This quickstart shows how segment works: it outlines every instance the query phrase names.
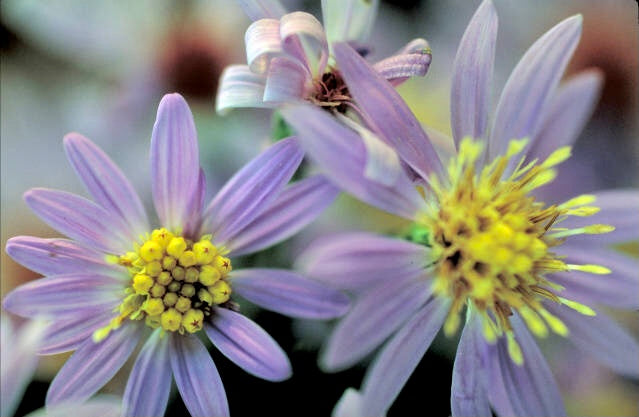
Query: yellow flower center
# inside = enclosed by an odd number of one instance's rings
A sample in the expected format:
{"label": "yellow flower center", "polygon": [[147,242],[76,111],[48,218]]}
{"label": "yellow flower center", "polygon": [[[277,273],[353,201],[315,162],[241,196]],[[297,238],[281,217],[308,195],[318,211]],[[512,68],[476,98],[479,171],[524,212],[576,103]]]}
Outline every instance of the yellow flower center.
{"label": "yellow flower center", "polygon": [[106,337],[111,330],[119,327],[125,319],[136,320],[145,320],[146,324],[153,328],[161,327],[164,331],[194,333],[202,329],[205,317],[211,315],[213,306],[225,303],[230,299],[231,289],[227,279],[232,268],[230,260],[224,256],[224,252],[212,244],[208,235],[195,242],[176,235],[163,228],[154,230],[141,245],[135,244],[135,250],[117,258],[117,263],[126,267],[131,275],[131,284],[126,290],[126,295],[118,310],[119,314],[110,324],[94,333],[94,340],[98,341]]}
{"label": "yellow flower center", "polygon": [[555,226],[568,215],[587,216],[596,213],[599,209],[588,204],[594,201],[594,196],[584,195],[560,205],[547,206],[530,195],[532,190],[553,180],[556,175],[555,166],[570,156],[570,148],[560,148],[541,164],[535,161],[523,166],[523,157],[509,176],[503,175],[512,163],[512,158],[523,150],[526,140],[511,141],[507,154],[496,159],[477,173],[475,165],[483,150],[482,143],[467,138],[462,141],[459,153],[449,164],[446,185],[437,178],[431,179],[433,197],[428,211],[418,223],[428,230],[427,243],[432,249],[431,265],[434,270],[434,293],[453,299],[451,310],[444,326],[445,334],[454,334],[460,325],[460,312],[466,304],[482,316],[484,337],[491,343],[504,333],[508,339],[509,353],[515,363],[523,363],[520,347],[514,339],[509,319],[515,309],[535,335],[542,337],[548,335],[548,328],[560,335],[567,335],[568,330],[564,323],[545,309],[540,301],[545,299],[564,304],[586,315],[596,314],[590,308],[557,295],[563,288],[546,278],[546,274],[562,271],[579,270],[594,273],[609,273],[609,269],[596,265],[568,265],[551,250],[563,242],[567,236],[583,233],[604,233],[612,230],[612,226],[598,225],[569,230]]}

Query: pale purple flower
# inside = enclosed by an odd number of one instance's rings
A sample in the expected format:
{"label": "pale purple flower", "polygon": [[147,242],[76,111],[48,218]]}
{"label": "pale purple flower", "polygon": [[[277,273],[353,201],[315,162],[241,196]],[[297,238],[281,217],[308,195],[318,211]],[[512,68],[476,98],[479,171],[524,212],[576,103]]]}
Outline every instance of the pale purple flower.
{"label": "pale purple flower", "polygon": [[[221,77],[216,103],[217,111],[223,113],[229,109],[243,107],[278,107],[284,103],[305,100],[321,107],[343,113],[353,106],[352,99],[332,58],[331,44],[336,41],[348,41],[357,45],[362,45],[369,33],[377,11],[378,1],[346,0],[322,0],[322,7],[324,18],[324,27],[313,15],[303,12],[286,13],[278,1],[244,1],[240,2],[251,19],[255,20],[247,30],[245,34],[247,65],[234,65],[227,67]],[[425,76],[431,61],[431,53],[427,41],[415,38],[394,55],[375,64],[375,71],[396,85],[413,76]]]}
{"label": "pale purple flower", "polygon": [[[333,46],[341,72],[370,130],[358,129],[362,136],[309,105],[289,106],[282,111],[286,121],[298,131],[305,150],[335,184],[368,203],[412,221],[422,236],[414,242],[358,232],[325,237],[316,242],[298,259],[298,267],[323,282],[351,291],[357,299],[328,341],[320,362],[329,371],[350,367],[381,346],[361,386],[362,415],[382,415],[388,410],[441,327],[450,336],[463,324],[453,375],[451,402],[453,416],[509,415],[565,415],[557,384],[531,333],[543,338],[551,331],[567,338],[603,364],[624,375],[639,377],[639,344],[609,317],[583,304],[639,309],[639,262],[605,246],[639,238],[638,190],[605,191],[561,202],[566,196],[543,196],[555,206],[542,204],[543,186],[557,175],[556,165],[568,157],[570,148],[593,108],[602,79],[596,71],[585,72],[557,86],[581,33],[581,16],[569,17],[542,36],[524,55],[504,87],[489,131],[488,111],[498,18],[491,2],[486,0],[479,8],[463,36],[454,65],[451,99],[452,134],[458,153],[448,161],[441,161],[430,140],[396,91],[345,43]],[[459,316],[466,310],[465,323]]]}
{"label": "pale purple flower", "polygon": [[9,239],[6,251],[18,262],[46,277],[24,285],[6,295],[3,305],[7,310],[23,316],[45,315],[52,321],[41,341],[40,355],[76,350],[51,383],[46,400],[48,406],[89,398],[114,376],[139,345],[143,344],[124,391],[124,415],[163,415],[173,378],[191,415],[229,415],[229,409],[221,379],[205,347],[195,333],[203,329],[215,347],[244,370],[263,379],[278,381],[288,378],[292,370],[286,354],[264,330],[237,311],[237,304],[228,299],[233,292],[267,309],[293,316],[318,319],[332,318],[344,313],[349,300],[342,294],[290,271],[275,269],[233,269],[229,258],[260,250],[286,238],[314,219],[334,198],[338,190],[318,176],[287,185],[303,157],[296,138],[285,139],[267,149],[231,178],[204,207],[205,179],[200,168],[196,131],[189,107],[179,94],[170,94],[161,100],[151,140],[152,193],[160,227],[152,229],[139,197],[119,168],[92,142],[76,133],[64,137],[66,155],[94,201],[62,191],[35,188],[25,193],[25,201],[40,218],[70,239],[46,239],[24,236]]}

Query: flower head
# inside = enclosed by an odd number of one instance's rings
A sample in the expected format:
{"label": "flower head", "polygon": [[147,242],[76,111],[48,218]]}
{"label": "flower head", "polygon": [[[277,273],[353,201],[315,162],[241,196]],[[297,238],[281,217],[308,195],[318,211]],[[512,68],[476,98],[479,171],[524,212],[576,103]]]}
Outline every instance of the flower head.
{"label": "flower head", "polygon": [[[479,8],[463,36],[454,64],[451,109],[452,130],[457,153],[444,162],[404,102],[387,82],[378,76],[358,54],[343,43],[333,47],[344,78],[363,115],[368,128],[349,129],[309,106],[288,107],[283,112],[285,119],[296,128],[310,157],[323,167],[326,176],[362,200],[413,221],[411,242],[359,233],[321,239],[300,258],[300,267],[316,278],[353,291],[357,299],[348,315],[340,322],[324,350],[323,365],[329,369],[342,369],[360,360],[389,337],[367,373],[361,390],[363,415],[381,415],[387,411],[441,327],[450,336],[464,324],[455,366],[451,399],[453,415],[490,415],[490,406],[500,415],[564,415],[556,384],[531,335],[544,337],[551,332],[567,337],[621,374],[639,375],[638,344],[622,329],[588,305],[600,304],[636,308],[639,280],[630,272],[638,263],[589,241],[589,235],[602,235],[607,242],[639,237],[636,212],[639,201],[637,191],[584,195],[549,204],[543,203],[543,186],[558,176],[557,165],[570,156],[570,147],[593,106],[601,80],[596,71],[583,74],[557,88],[562,73],[579,39],[581,17],[568,18],[543,35],[523,56],[504,88],[489,132],[488,127],[488,102],[498,18],[491,2],[487,0]],[[614,218],[605,212],[607,207],[616,207]],[[623,225],[626,230],[616,231],[614,225]]]}
{"label": "flower head", "polygon": [[[332,59],[331,43],[335,41],[348,41],[357,45],[362,45],[370,30],[377,8],[377,1],[370,2],[359,0],[340,1],[336,0],[324,0],[322,4],[324,19],[324,27],[313,15],[303,12],[284,13],[280,3],[268,1],[250,1],[241,3],[249,16],[256,21],[247,29],[245,38],[248,65],[235,65],[228,67],[222,75],[216,103],[218,112],[239,107],[277,107],[284,103],[305,100],[325,109],[341,113],[353,107],[353,101],[339,70]],[[426,74],[431,60],[431,53],[427,41],[416,38],[394,55],[375,64],[376,71],[396,85],[413,76]]]}
{"label": "flower head", "polygon": [[41,239],[27,236],[11,238],[6,250],[15,260],[47,277],[19,287],[4,298],[4,308],[23,316],[46,315],[52,322],[42,339],[40,354],[48,354],[76,350],[51,383],[47,396],[47,405],[86,400],[114,376],[141,341],[145,341],[125,387],[124,415],[161,415],[165,410],[173,377],[188,409],[194,415],[229,415],[226,395],[214,363],[196,333],[203,331],[222,353],[252,375],[276,382],[290,377],[290,363],[278,344],[256,324],[239,313],[231,297],[235,292],[268,309],[297,317],[328,318],[343,314],[348,302],[342,294],[288,271],[273,269],[234,269],[231,258],[265,248],[293,234],[316,217],[337,193],[335,188],[318,176],[286,186],[303,157],[295,138],[284,139],[255,158],[226,183],[208,205],[204,206],[205,178],[200,168],[196,132],[189,108],[182,97],[172,93],[161,100],[151,142],[152,193],[160,225],[151,229],[141,202],[128,180],[106,155],[88,139],[71,133],[64,140],[66,155],[95,201],[57,190],[35,189],[24,194],[28,205],[50,225],[71,239]]}

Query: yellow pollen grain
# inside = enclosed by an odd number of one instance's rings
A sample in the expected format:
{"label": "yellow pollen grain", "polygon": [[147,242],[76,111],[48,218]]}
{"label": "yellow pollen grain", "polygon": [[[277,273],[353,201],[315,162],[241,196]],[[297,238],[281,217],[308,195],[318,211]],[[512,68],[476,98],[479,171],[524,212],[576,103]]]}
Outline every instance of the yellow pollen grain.
{"label": "yellow pollen grain", "polygon": [[168,270],[169,271],[173,270],[176,266],[177,265],[177,261],[174,257],[170,256],[165,256],[162,260],[162,266],[164,270]]}
{"label": "yellow pollen grain", "polygon": [[147,262],[157,261],[163,258],[163,249],[157,242],[151,241],[146,241],[142,246],[139,252],[142,259]]}
{"label": "yellow pollen grain", "polygon": [[163,229],[156,229],[152,232],[151,237],[152,240],[160,245],[164,249],[166,248],[169,242],[173,239],[174,235],[166,229],[162,228]]}
{"label": "yellow pollen grain", "polygon": [[173,279],[171,275],[168,271],[162,271],[156,278],[156,282],[161,285],[165,286],[170,284],[171,283]]}
{"label": "yellow pollen grain", "polygon": [[201,266],[199,277],[199,282],[206,286],[209,286],[213,284],[221,278],[221,274],[219,270],[213,266],[207,265]]}
{"label": "yellow pollen grain", "polygon": [[163,313],[165,308],[164,304],[162,300],[158,298],[152,298],[148,300],[147,300],[144,305],[144,309],[149,315],[154,316],[158,315]]}
{"label": "yellow pollen grain", "polygon": [[166,293],[166,289],[165,287],[157,283],[152,286],[150,290],[150,294],[151,296],[156,298],[160,298]]}
{"label": "yellow pollen grain", "polygon": [[171,293],[166,293],[163,298],[163,302],[167,307],[171,307],[175,305],[177,303],[178,299],[178,295],[173,292],[169,292]]}
{"label": "yellow pollen grain", "polygon": [[185,250],[179,257],[179,264],[184,267],[189,267],[195,265],[197,262],[196,257],[194,252],[189,250]]}
{"label": "yellow pollen grain", "polygon": [[176,237],[171,240],[167,246],[166,250],[168,254],[175,258],[179,258],[186,249],[187,245],[185,239],[181,237]]}
{"label": "yellow pollen grain", "polygon": [[184,280],[185,274],[185,269],[179,266],[176,266],[172,271],[171,273],[173,278],[178,281],[180,281]]}
{"label": "yellow pollen grain", "polygon": [[231,289],[229,285],[226,281],[220,280],[213,285],[208,287],[208,291],[213,297],[213,302],[216,304],[221,304],[227,301],[230,297]]}
{"label": "yellow pollen grain", "polygon": [[152,277],[157,277],[163,270],[162,266],[159,261],[148,262],[145,269],[147,274]]}
{"label": "yellow pollen grain", "polygon": [[175,309],[183,313],[187,311],[191,308],[191,301],[189,298],[180,296],[177,301],[175,305]]}
{"label": "yellow pollen grain", "polygon": [[180,293],[186,297],[192,297],[195,295],[196,291],[194,286],[190,284],[184,284],[181,289],[180,292]]}
{"label": "yellow pollen grain", "polygon": [[193,267],[189,267],[185,270],[185,274],[184,281],[188,283],[194,283],[198,281],[199,276],[199,272],[197,268]]}
{"label": "yellow pollen grain", "polygon": [[203,240],[198,242],[193,245],[193,251],[195,254],[197,263],[201,265],[206,265],[211,263],[217,254],[216,248],[209,240]]}
{"label": "yellow pollen grain", "polygon": [[180,327],[182,319],[182,314],[175,309],[171,308],[161,313],[161,326],[165,329],[171,331],[177,331]]}
{"label": "yellow pollen grain", "polygon": [[194,333],[202,329],[203,325],[204,315],[201,310],[189,309],[183,316],[181,324],[186,331],[190,333]]}
{"label": "yellow pollen grain", "polygon": [[149,290],[153,285],[153,279],[147,275],[143,274],[136,274],[133,279],[133,289],[139,294],[147,294]]}

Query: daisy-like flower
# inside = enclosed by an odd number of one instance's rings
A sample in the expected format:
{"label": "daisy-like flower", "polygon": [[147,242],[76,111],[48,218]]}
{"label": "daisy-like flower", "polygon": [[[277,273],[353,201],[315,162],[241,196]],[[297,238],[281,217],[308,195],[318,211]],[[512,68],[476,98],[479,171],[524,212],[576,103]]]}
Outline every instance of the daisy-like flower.
{"label": "daisy-like flower", "polygon": [[21,316],[47,315],[52,321],[41,341],[41,355],[76,350],[51,383],[46,400],[48,406],[70,401],[80,402],[90,397],[115,375],[139,344],[144,341],[126,385],[123,408],[125,415],[162,415],[167,405],[172,375],[191,415],[229,415],[229,409],[221,379],[198,333],[203,330],[216,348],[246,371],[266,380],[279,381],[289,377],[292,369],[285,353],[261,327],[242,315],[230,297],[234,292],[265,308],[295,317],[332,318],[344,313],[349,301],[343,294],[289,271],[273,269],[233,270],[231,257],[256,251],[286,238],[314,219],[338,192],[322,178],[314,177],[286,186],[303,157],[295,138],[284,139],[266,150],[233,176],[205,208],[204,203],[205,179],[200,168],[196,131],[188,104],[176,93],[162,99],[151,139],[152,194],[160,225],[152,230],[139,198],[127,179],[108,157],[88,139],[71,133],[63,140],[68,158],[95,201],[57,190],[33,189],[24,194],[27,203],[46,223],[72,239],[11,238],[6,251],[18,262],[46,277],[24,285],[5,296],[4,308]]}
{"label": "daisy-like flower", "polygon": [[[312,15],[304,12],[285,13],[281,5],[275,1],[244,1],[240,3],[254,21],[246,31],[245,39],[248,65],[230,65],[222,74],[216,102],[217,111],[223,113],[229,109],[243,107],[278,107],[283,103],[301,100],[306,100],[320,107],[341,113],[353,107],[352,98],[339,71],[332,60],[331,43],[337,41],[346,41],[362,45],[368,35],[377,11],[378,1],[350,0],[322,0],[322,6],[325,27]],[[374,68],[382,76],[396,85],[413,76],[425,76],[431,61],[431,51],[425,39],[414,39],[394,55],[375,64]]]}
{"label": "daisy-like flower", "polygon": [[[321,361],[325,369],[338,370],[358,362],[386,340],[367,373],[361,389],[361,414],[382,416],[392,404],[441,327],[450,336],[464,325],[453,371],[451,402],[453,416],[491,416],[491,408],[499,415],[565,415],[562,400],[550,370],[532,336],[545,337],[552,332],[568,338],[604,364],[625,375],[639,376],[639,344],[624,330],[604,314],[589,307],[596,304],[635,309],[639,307],[638,261],[608,249],[605,244],[639,238],[639,194],[635,189],[578,196],[562,202],[546,204],[540,198],[543,187],[557,176],[556,166],[570,156],[570,147],[592,109],[601,81],[596,71],[579,75],[557,88],[560,77],[579,40],[581,16],[570,17],[547,32],[526,52],[505,85],[489,132],[488,105],[498,18],[490,0],[481,5],[464,34],[454,64],[451,109],[456,152],[445,165],[413,115],[395,91],[347,44],[337,44],[334,49],[341,71],[370,129],[362,137],[330,116],[306,104],[283,109],[284,118],[298,131],[308,154],[332,181],[366,202],[413,221],[413,242],[359,232],[323,238],[299,258],[299,267],[319,280],[353,291],[357,301],[329,339]],[[377,170],[376,181],[365,173],[370,166]],[[371,147],[377,136],[384,140]]]}

